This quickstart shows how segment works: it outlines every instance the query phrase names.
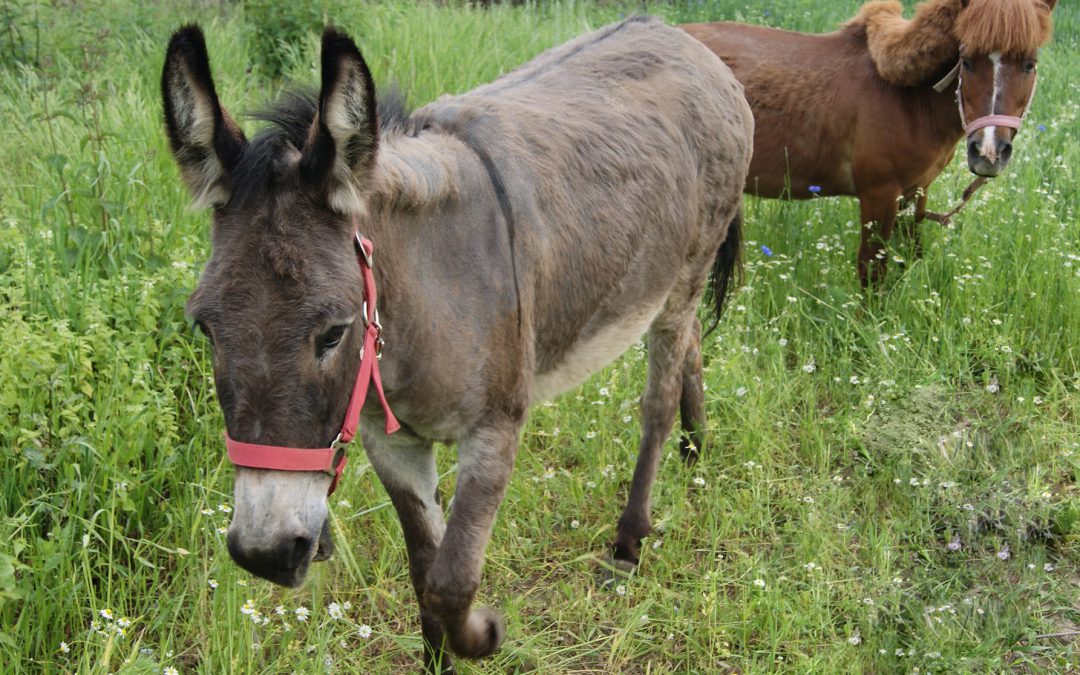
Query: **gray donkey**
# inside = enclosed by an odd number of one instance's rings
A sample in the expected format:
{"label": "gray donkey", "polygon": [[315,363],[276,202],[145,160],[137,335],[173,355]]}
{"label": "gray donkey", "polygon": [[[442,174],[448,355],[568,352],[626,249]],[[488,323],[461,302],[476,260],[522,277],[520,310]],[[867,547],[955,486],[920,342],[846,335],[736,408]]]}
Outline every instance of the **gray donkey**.
{"label": "gray donkey", "polygon": [[[217,394],[226,420],[228,452],[236,465],[235,511],[228,535],[229,552],[239,565],[278,584],[299,585],[312,561],[329,557],[327,493],[344,465],[344,446],[361,414],[363,447],[399,514],[420,611],[427,670],[451,669],[451,656],[480,657],[496,651],[506,632],[498,613],[472,607],[497,509],[504,495],[530,405],[575,387],[648,333],[648,374],[642,404],[643,430],[627,506],[619,520],[612,556],[625,567],[637,563],[641,538],[650,533],[650,493],[664,442],[680,409],[684,454],[690,460],[703,441],[704,416],[698,303],[709,280],[718,314],[738,263],[741,196],[751,156],[753,116],[730,69],[699,42],[653,18],[638,17],[586,34],[467,94],[441,99],[413,113],[376,104],[372,77],[354,42],[333,28],[324,33],[319,98],[292,95],[260,117],[272,124],[249,141],[218,101],[202,33],[194,25],[177,31],[169,44],[162,80],[167,136],[196,205],[213,207],[212,254],[187,310],[212,343]],[[458,444],[457,488],[447,521],[440,505],[433,447],[435,441]],[[354,232],[375,242],[372,253]]]}

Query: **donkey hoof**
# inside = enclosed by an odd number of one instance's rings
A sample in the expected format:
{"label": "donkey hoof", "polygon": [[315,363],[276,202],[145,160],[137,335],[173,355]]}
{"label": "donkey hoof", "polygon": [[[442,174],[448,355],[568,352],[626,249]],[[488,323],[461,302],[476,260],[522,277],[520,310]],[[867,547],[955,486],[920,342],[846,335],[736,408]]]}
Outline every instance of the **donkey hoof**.
{"label": "donkey hoof", "polygon": [[685,464],[690,467],[694,466],[698,460],[701,454],[701,449],[697,443],[693,440],[684,435],[680,437],[679,444],[680,454]]}
{"label": "donkey hoof", "polygon": [[637,564],[636,560],[630,560],[617,557],[613,557],[602,562],[599,578],[600,586],[604,588],[613,588],[620,581],[626,580],[632,576],[636,570]]}
{"label": "donkey hoof", "polygon": [[468,658],[480,658],[489,656],[495,652],[503,642],[506,632],[505,620],[496,612],[487,608],[479,608],[471,611],[462,630],[455,636],[448,635],[451,639],[451,649],[460,656]]}

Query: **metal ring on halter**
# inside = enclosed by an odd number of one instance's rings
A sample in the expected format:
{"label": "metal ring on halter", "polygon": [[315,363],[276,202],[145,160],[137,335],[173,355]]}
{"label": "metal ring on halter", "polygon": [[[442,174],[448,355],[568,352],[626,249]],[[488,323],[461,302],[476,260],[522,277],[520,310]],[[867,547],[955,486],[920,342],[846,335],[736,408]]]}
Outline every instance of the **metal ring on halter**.
{"label": "metal ring on halter", "polygon": [[368,303],[365,299],[362,304],[362,317],[365,328],[370,325],[373,325],[377,331],[381,333],[382,327],[379,319],[379,315],[377,307],[374,310],[372,318],[369,321],[368,307]]}
{"label": "metal ring on halter", "polygon": [[358,250],[368,268],[373,268],[373,252],[369,253],[363,244],[363,237],[357,230],[354,234],[354,239],[356,247]]}

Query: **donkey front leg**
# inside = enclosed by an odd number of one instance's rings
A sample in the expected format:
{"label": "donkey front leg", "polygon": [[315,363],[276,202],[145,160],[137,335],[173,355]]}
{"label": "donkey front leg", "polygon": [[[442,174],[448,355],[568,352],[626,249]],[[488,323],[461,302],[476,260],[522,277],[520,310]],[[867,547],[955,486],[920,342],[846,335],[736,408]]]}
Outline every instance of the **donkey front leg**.
{"label": "donkey front leg", "polygon": [[438,493],[438,479],[435,461],[435,454],[432,444],[403,430],[389,437],[375,431],[369,433],[368,428],[376,425],[366,425],[363,429],[363,444],[368,457],[390,497],[399,517],[406,545],[411,578],[417,598],[420,602],[420,617],[424,646],[424,668],[427,673],[453,672],[453,660],[444,650],[444,635],[442,627],[437,618],[423,603],[427,574],[435,557],[445,529]]}
{"label": "donkey front leg", "polygon": [[498,507],[502,500],[513,466],[523,419],[505,419],[473,432],[459,443],[459,463],[457,484],[445,535],[427,575],[422,604],[438,618],[444,628],[448,645],[459,656],[475,658],[490,655],[499,647],[506,633],[502,617],[488,608],[472,609],[472,602],[480,584],[484,555]]}
{"label": "donkey front leg", "polygon": [[689,308],[672,311],[667,305],[649,329],[649,358],[646,388],[642,401],[642,432],[637,460],[626,506],[618,522],[613,554],[615,563],[620,567],[634,567],[639,561],[641,539],[651,532],[651,489],[659,465],[663,444],[671,432],[677,407],[684,390],[684,366],[687,361],[687,351],[692,331],[696,325],[693,303]]}

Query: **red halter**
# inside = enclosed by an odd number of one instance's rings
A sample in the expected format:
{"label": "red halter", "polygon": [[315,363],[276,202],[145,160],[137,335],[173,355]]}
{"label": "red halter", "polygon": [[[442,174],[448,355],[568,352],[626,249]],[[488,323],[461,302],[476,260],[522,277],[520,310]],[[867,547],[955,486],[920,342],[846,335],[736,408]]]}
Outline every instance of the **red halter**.
{"label": "red halter", "polygon": [[225,441],[228,457],[234,465],[256,468],[290,471],[319,471],[334,476],[327,495],[334,493],[346,464],[345,447],[355,435],[359,424],[359,415],[366,399],[369,385],[374,384],[386,418],[385,431],[389,435],[401,428],[390,408],[384,393],[378,366],[378,358],[383,344],[376,306],[376,289],[372,266],[373,244],[356,232],[355,241],[358,262],[363,278],[364,287],[363,320],[365,331],[360,364],[341,431],[329,447],[316,449],[261,445],[241,442],[231,439],[226,430]]}

